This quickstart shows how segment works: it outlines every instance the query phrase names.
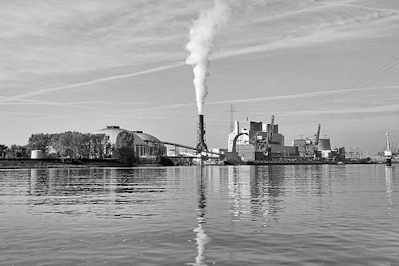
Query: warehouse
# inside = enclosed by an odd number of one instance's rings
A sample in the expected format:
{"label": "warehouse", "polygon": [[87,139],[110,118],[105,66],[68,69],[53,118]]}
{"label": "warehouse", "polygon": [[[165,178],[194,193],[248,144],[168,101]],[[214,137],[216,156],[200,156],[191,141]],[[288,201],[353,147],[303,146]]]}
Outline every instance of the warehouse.
{"label": "warehouse", "polygon": [[142,131],[131,131],[124,129],[122,129],[118,126],[107,126],[107,127],[96,132],[96,134],[105,134],[105,140],[104,151],[105,157],[114,158],[120,157],[120,151],[123,150],[133,156],[141,162],[154,162],[159,161],[162,156],[166,156],[166,148],[162,142],[157,138],[153,136]]}

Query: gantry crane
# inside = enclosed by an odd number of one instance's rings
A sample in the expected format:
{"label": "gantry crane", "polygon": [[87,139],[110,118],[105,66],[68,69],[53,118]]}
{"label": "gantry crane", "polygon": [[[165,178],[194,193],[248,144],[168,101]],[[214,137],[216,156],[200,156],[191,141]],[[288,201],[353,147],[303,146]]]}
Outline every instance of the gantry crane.
{"label": "gantry crane", "polygon": [[384,155],[386,163],[387,166],[391,166],[392,164],[392,158],[393,156],[390,143],[389,132],[387,132],[386,135],[386,148],[384,152]]}

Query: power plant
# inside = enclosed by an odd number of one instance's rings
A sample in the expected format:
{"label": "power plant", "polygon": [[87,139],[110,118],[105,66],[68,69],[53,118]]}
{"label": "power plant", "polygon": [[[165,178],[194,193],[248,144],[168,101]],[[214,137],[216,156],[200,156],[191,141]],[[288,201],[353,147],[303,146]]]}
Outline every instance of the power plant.
{"label": "power plant", "polygon": [[233,129],[228,138],[228,147],[225,156],[228,161],[236,163],[238,162],[257,163],[283,162],[287,163],[292,162],[305,162],[309,163],[314,162],[331,161],[340,162],[345,161],[345,150],[343,147],[337,148],[332,148],[330,138],[326,137],[320,138],[321,125],[319,124],[314,137],[294,139],[292,146],[286,145],[284,141],[284,136],[279,131],[279,126],[276,122],[275,116],[273,114],[269,123],[265,123],[261,121],[248,121],[248,127],[240,128],[240,124],[237,120]]}
{"label": "power plant", "polygon": [[275,116],[272,115],[270,123],[265,123],[261,121],[250,121],[248,125],[250,127],[240,128],[240,124],[236,120],[234,130],[229,134],[228,141],[228,148],[226,153],[225,153],[227,160],[237,162],[241,161],[244,162],[269,162],[276,159],[295,160],[298,156],[298,148],[296,147],[284,145],[284,137],[279,131],[279,125],[275,121]]}

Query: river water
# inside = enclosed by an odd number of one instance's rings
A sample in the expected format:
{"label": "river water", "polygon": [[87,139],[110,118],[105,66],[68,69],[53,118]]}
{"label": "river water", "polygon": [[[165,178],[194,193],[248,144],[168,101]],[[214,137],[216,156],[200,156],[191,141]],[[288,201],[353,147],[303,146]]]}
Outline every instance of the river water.
{"label": "river water", "polygon": [[154,168],[42,169],[0,170],[0,265],[399,265],[399,165],[389,168],[382,165],[349,165],[337,166],[319,165],[315,166],[225,166]]}

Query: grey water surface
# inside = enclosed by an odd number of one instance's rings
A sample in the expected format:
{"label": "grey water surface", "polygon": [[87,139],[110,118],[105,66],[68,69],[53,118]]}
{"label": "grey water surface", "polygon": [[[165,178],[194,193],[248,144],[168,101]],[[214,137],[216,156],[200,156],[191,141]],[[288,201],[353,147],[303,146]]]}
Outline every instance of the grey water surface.
{"label": "grey water surface", "polygon": [[391,168],[383,165],[353,165],[277,166],[226,166],[150,168],[42,169],[0,170],[0,265],[399,265],[399,165]]}

